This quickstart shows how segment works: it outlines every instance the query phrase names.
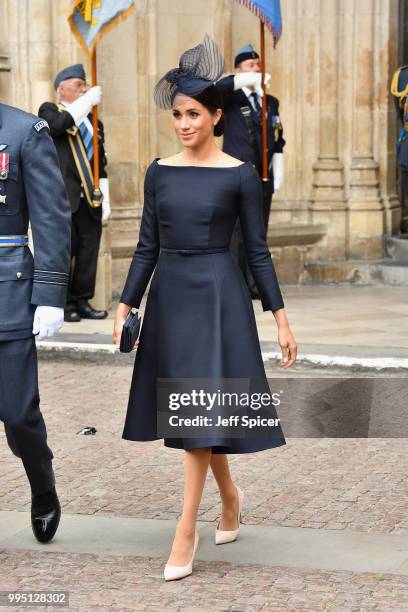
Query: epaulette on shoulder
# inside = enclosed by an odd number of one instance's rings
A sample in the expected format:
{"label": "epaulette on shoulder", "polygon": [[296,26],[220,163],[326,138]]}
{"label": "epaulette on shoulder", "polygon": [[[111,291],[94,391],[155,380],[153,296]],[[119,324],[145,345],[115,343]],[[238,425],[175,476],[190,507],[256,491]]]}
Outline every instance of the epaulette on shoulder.
{"label": "epaulette on shoulder", "polygon": [[408,69],[408,64],[398,68],[394,73],[392,79],[391,86],[390,90],[392,95],[398,98],[402,98],[408,95],[408,84],[406,85],[404,89],[400,91],[398,88],[398,84],[400,75],[403,70]]}
{"label": "epaulette on shoulder", "polygon": [[35,131],[39,133],[42,129],[47,128],[49,129],[49,126],[46,120],[42,119],[41,119],[37,121],[32,126]]}

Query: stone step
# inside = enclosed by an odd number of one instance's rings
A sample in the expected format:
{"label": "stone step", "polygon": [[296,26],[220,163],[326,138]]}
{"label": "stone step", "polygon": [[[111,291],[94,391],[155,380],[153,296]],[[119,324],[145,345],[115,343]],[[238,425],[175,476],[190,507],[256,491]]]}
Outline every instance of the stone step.
{"label": "stone step", "polygon": [[313,245],[323,238],[327,232],[327,224],[297,223],[292,222],[288,223],[274,223],[271,218],[268,229],[268,245],[273,248],[294,246],[303,247]]}
{"label": "stone step", "polygon": [[386,237],[385,242],[385,246],[386,254],[393,259],[401,261],[408,262],[408,234],[400,234],[402,235]]}
{"label": "stone step", "polygon": [[[368,572],[372,574],[400,575],[402,584],[408,573],[408,536],[403,533],[370,533],[347,529],[319,529],[306,527],[242,524],[239,540],[231,546],[214,546],[214,523],[202,520],[196,523],[200,536],[200,545],[197,551],[197,560],[214,562],[217,568],[222,561],[240,566],[244,575],[246,563],[270,568],[276,566],[280,567],[321,569],[326,572]],[[173,518],[159,519],[138,517],[94,516],[64,513],[61,526],[51,546],[43,546],[41,550],[55,555],[59,553],[82,555],[106,555],[115,567],[114,556],[154,558],[167,559],[169,542],[173,536],[176,523]],[[6,551],[39,551],[38,543],[34,540],[30,526],[30,512],[4,511],[0,512],[0,547]],[[198,610],[190,605],[189,610]]]}
{"label": "stone step", "polygon": [[370,264],[370,272],[375,284],[377,283],[390,286],[408,286],[408,257],[405,262],[402,260],[385,260],[379,264]]}
{"label": "stone step", "polygon": [[302,278],[302,282],[307,283],[311,282],[328,283],[349,283],[361,285],[407,286],[408,286],[408,260],[407,262],[390,259],[384,259],[375,261],[354,260],[323,262],[309,262],[305,264],[305,270]]}
{"label": "stone step", "polygon": [[115,259],[128,258],[132,257],[135,250],[138,239],[138,236],[132,231],[123,231],[120,235],[113,238],[111,242],[112,254],[112,258]]}

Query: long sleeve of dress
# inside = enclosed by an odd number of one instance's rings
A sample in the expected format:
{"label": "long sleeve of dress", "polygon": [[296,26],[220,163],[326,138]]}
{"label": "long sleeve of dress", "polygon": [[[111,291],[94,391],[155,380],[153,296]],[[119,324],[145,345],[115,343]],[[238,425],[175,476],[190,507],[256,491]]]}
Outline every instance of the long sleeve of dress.
{"label": "long sleeve of dress", "polygon": [[241,185],[239,208],[239,215],[247,257],[248,263],[261,297],[262,306],[264,311],[269,310],[274,311],[284,307],[284,304],[271,255],[267,244],[262,209],[262,186],[259,176],[250,164],[247,163],[239,166]]}
{"label": "long sleeve of dress", "polygon": [[144,190],[144,204],[138,243],[134,254],[125,285],[120,301],[138,308],[156,264],[160,248],[160,244],[157,219],[155,209],[154,178],[154,163],[149,166],[145,177]]}

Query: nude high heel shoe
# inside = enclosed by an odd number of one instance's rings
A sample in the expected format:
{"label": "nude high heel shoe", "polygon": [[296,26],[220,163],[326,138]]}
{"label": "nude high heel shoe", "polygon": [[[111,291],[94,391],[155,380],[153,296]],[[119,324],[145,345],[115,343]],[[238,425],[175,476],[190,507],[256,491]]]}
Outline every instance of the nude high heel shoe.
{"label": "nude high heel shoe", "polygon": [[199,536],[197,532],[195,532],[195,538],[192,557],[189,563],[183,566],[178,566],[174,565],[166,564],[164,570],[164,577],[166,581],[180,579],[189,575],[192,573],[192,569],[194,557],[197,549],[199,540]]}
{"label": "nude high heel shoe", "polygon": [[215,544],[223,544],[235,541],[237,538],[240,528],[242,507],[244,495],[241,489],[235,484],[238,494],[239,506],[237,514],[238,529],[234,530],[219,530],[217,526],[215,534]]}

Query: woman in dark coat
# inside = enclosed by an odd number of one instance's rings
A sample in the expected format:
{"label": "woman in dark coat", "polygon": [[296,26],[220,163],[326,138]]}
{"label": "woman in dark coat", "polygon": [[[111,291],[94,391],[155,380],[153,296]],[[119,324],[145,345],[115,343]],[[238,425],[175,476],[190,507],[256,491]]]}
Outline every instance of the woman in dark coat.
{"label": "woman in dark coat", "polygon": [[[222,98],[214,83],[224,71],[223,57],[207,35],[204,42],[181,55],[179,68],[169,71],[155,87],[155,101],[162,108],[172,109],[174,129],[184,149],[178,155],[152,162],[146,173],[144,206],[138,243],[116,315],[113,339],[119,345],[123,323],[132,307],[138,308],[153,271],[136,358],[123,437],[128,440],[145,441],[163,438],[166,446],[185,450],[185,481],[183,509],[164,574],[167,581],[191,574],[193,560],[198,541],[195,524],[207,472],[210,465],[219,488],[222,502],[222,514],[215,535],[216,544],[231,542],[237,538],[244,493],[233,483],[226,454],[254,452],[283,445],[286,441],[278,421],[267,435],[234,437],[225,429],[223,434],[210,427],[199,437],[163,437],[158,430],[157,379],[190,379],[225,380],[238,379],[256,381],[270,394],[265,373],[251,298],[240,270],[229,252],[230,239],[238,214],[242,226],[248,258],[262,300],[263,310],[272,310],[278,327],[278,340],[282,350],[281,366],[285,368],[294,364],[297,348],[285,314],[283,300],[266,240],[262,214],[262,188],[259,177],[249,162],[244,163],[222,152],[213,138],[223,133]],[[277,416],[272,405],[268,413]]]}

